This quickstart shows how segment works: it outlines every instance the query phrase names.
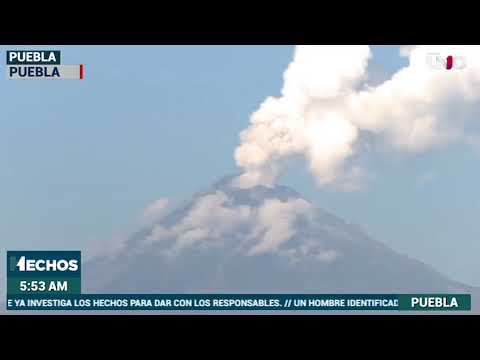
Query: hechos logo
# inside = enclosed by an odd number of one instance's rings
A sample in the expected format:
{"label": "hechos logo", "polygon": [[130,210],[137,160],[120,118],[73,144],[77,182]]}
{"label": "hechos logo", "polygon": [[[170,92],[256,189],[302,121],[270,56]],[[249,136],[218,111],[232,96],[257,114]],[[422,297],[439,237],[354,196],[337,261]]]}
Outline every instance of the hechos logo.
{"label": "hechos logo", "polygon": [[76,272],[79,268],[78,264],[78,260],[74,259],[70,260],[64,259],[28,259],[24,256],[21,256],[18,260],[15,265],[15,270],[22,272],[33,272],[38,271],[42,272],[47,271],[58,271],[62,272],[69,271]]}
{"label": "hechos logo", "polygon": [[466,64],[466,59],[464,56],[452,55],[443,56],[439,53],[427,53],[427,66],[432,69],[439,70],[460,70],[466,68],[467,62]]}

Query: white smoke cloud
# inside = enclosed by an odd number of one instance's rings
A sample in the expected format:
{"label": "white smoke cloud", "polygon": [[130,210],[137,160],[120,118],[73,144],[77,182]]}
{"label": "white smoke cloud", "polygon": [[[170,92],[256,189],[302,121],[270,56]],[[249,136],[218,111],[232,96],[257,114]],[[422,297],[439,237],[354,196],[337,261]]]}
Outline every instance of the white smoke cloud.
{"label": "white smoke cloud", "polygon": [[415,45],[401,45],[399,50],[399,54],[404,57],[409,57],[410,54],[415,47]]}
{"label": "white smoke cloud", "polygon": [[233,231],[249,219],[251,209],[246,206],[242,206],[234,208],[229,206],[230,201],[224,192],[218,191],[215,193],[205,195],[196,201],[186,216],[173,226],[167,227],[158,224],[154,226],[150,235],[145,239],[151,243],[167,238],[175,238],[175,251],[180,250],[185,247],[189,247],[202,240],[216,241],[221,238],[226,232]]}
{"label": "white smoke cloud", "polygon": [[144,223],[153,223],[158,221],[162,219],[166,215],[168,208],[169,204],[169,200],[166,198],[160,198],[145,208],[141,216],[141,221]]}
{"label": "white smoke cloud", "polygon": [[223,246],[231,235],[237,233],[243,233],[239,230],[242,226],[247,232],[241,240],[233,245],[245,254],[252,256],[278,251],[281,246],[296,234],[295,221],[302,216],[307,217],[313,214],[314,208],[312,204],[300,198],[293,198],[286,201],[275,199],[267,199],[257,207],[242,205],[234,205],[227,195],[221,191],[203,196],[196,201],[186,215],[176,223],[170,226],[163,224],[158,224],[153,227],[151,232],[145,239],[145,244],[164,243],[165,247],[164,254],[171,255],[179,254],[182,250],[194,247]]}
{"label": "white smoke cloud", "polygon": [[172,229],[177,236],[177,247],[181,248],[193,245],[197,241],[208,239],[214,241],[222,238],[224,234],[235,230],[244,223],[249,220],[251,210],[248,206],[231,207],[229,204],[230,201],[225,193],[219,190],[215,193],[206,195],[198,200],[185,218],[177,225]]}
{"label": "white smoke cloud", "polygon": [[[320,186],[341,184],[353,173],[360,174],[364,171],[350,161],[359,151],[359,141],[364,134],[376,138],[396,151],[417,152],[424,151],[456,141],[471,141],[472,135],[466,137],[464,129],[466,124],[475,120],[479,113],[480,81],[480,46],[410,46],[401,48],[401,54],[409,57],[409,65],[401,69],[388,80],[374,87],[362,86],[371,52],[368,46],[303,46],[297,46],[293,60],[284,74],[284,85],[281,98],[269,97],[252,116],[250,126],[240,134],[241,142],[234,154],[237,165],[245,172],[234,181],[235,186],[246,188],[260,184],[271,186],[279,175],[288,159],[298,156],[302,156]],[[428,66],[429,53],[437,53],[445,57],[449,55],[465,57],[468,66],[461,70],[434,69]],[[358,188],[351,180],[348,189]]]}
{"label": "white smoke cloud", "polygon": [[251,237],[262,239],[247,252],[251,255],[256,255],[276,250],[283,243],[292,237],[295,233],[294,222],[299,215],[307,215],[313,210],[312,205],[302,199],[293,199],[287,202],[283,202],[277,199],[267,199],[259,209],[254,220],[256,224],[253,229]]}
{"label": "white smoke cloud", "polygon": [[259,184],[272,185],[281,170],[282,160],[295,155],[304,155],[308,160],[311,168],[321,183],[327,183],[335,180],[335,172],[343,160],[353,153],[352,146],[358,135],[357,129],[339,112],[335,110],[339,102],[351,93],[364,77],[368,60],[371,55],[369,46],[297,46],[293,61],[284,74],[284,87],[280,98],[267,98],[258,111],[252,115],[250,127],[241,133],[241,145],[235,150],[235,158],[237,165],[245,170],[245,174],[238,178],[235,185],[241,187],[249,187]]}

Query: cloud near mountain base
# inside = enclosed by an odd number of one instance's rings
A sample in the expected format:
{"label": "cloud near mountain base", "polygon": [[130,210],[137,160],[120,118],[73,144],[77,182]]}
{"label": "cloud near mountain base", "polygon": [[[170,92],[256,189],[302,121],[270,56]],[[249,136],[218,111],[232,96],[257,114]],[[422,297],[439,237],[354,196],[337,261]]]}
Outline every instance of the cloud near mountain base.
{"label": "cloud near mountain base", "polygon": [[159,223],[153,226],[144,240],[145,245],[158,245],[161,249],[162,254],[172,257],[180,255],[182,252],[196,248],[212,248],[226,246],[233,246],[237,252],[246,256],[254,256],[277,252],[294,260],[300,256],[311,255],[322,261],[328,262],[336,259],[332,249],[322,250],[317,246],[310,246],[299,248],[289,242],[297,233],[299,220],[310,221],[316,212],[312,204],[301,198],[290,198],[285,201],[275,198],[265,198],[259,206],[251,205],[237,205],[229,195],[222,191],[216,191],[197,198],[182,218],[173,224]]}

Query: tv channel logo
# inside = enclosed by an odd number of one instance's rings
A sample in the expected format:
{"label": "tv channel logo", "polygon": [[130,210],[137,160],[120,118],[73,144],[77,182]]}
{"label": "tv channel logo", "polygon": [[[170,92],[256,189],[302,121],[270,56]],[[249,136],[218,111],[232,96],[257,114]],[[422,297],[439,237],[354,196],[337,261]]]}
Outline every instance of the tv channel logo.
{"label": "tv channel logo", "polygon": [[7,295],[46,294],[81,294],[81,251],[7,251]]}
{"label": "tv channel logo", "polygon": [[439,53],[427,53],[427,65],[430,69],[439,70],[461,70],[467,67],[466,56],[452,55],[443,56]]}
{"label": "tv channel logo", "polygon": [[80,251],[7,251],[7,261],[8,265],[7,274],[16,276],[27,273],[45,274],[46,273],[68,273],[74,275],[80,274],[81,260],[81,255]]}

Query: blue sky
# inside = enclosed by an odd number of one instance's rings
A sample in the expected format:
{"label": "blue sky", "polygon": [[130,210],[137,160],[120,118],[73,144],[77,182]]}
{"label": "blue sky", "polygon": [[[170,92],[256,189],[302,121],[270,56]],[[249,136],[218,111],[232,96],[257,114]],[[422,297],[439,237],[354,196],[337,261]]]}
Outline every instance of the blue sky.
{"label": "blue sky", "polygon": [[[249,117],[267,96],[279,96],[282,85],[282,75],[293,55],[293,46],[87,46],[60,47],[63,64],[85,64],[85,81],[2,81],[0,91],[0,250],[33,249],[86,249],[120,236],[124,236],[138,228],[138,218],[144,208],[158,198],[184,199],[224,175],[234,172],[233,151],[238,144],[238,133],[248,126]],[[353,193],[341,193],[317,188],[311,175],[300,165],[292,167],[279,181],[294,188],[319,206],[362,226],[372,235],[395,249],[432,265],[452,278],[474,285],[480,285],[480,237],[478,185],[480,181],[479,154],[463,145],[452,145],[443,149],[414,156],[388,152],[372,154],[364,163],[372,177],[366,189]],[[398,56],[398,46],[374,46],[374,71],[386,77],[405,64],[405,59]]]}

